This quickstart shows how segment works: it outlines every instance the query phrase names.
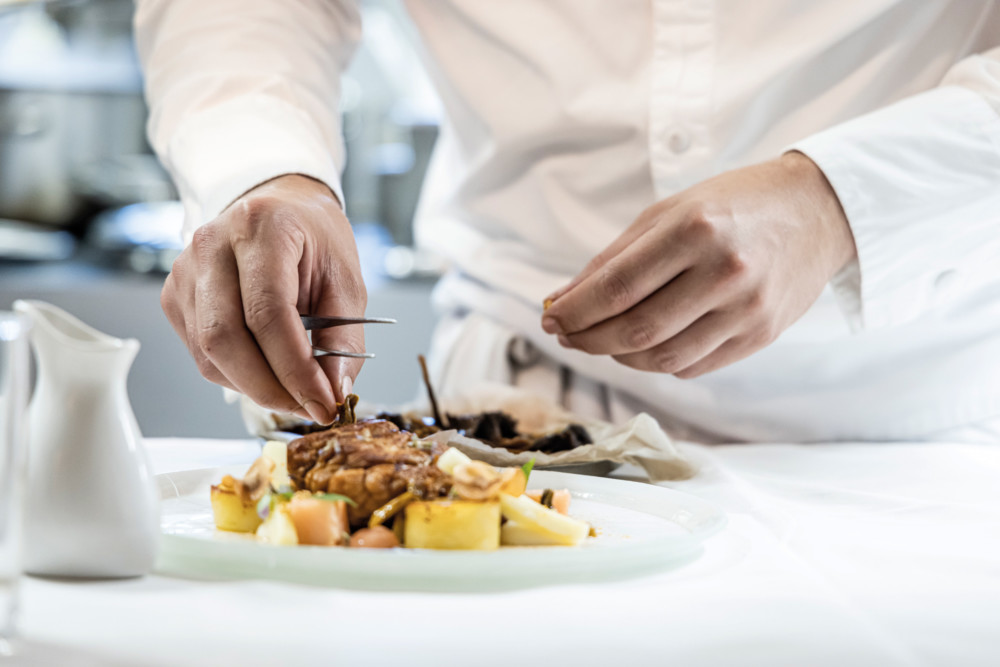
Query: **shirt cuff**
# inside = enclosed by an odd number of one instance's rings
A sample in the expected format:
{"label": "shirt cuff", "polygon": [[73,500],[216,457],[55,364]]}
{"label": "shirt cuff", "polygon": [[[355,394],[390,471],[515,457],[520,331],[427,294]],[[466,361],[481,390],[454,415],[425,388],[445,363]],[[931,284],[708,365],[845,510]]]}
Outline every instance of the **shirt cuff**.
{"label": "shirt cuff", "polygon": [[343,205],[344,200],[340,179],[340,168],[318,129],[303,111],[281,100],[264,96],[229,101],[200,112],[185,120],[169,143],[166,164],[178,187],[185,210],[184,239],[186,245],[197,228],[216,217],[236,199],[257,185],[284,174],[298,174],[310,177],[326,184]]}
{"label": "shirt cuff", "polygon": [[981,96],[965,88],[952,86],[937,88],[813,135],[788,148],[805,154],[819,166],[837,194],[854,236],[859,257],[841,270],[831,282],[845,316],[854,330],[890,327],[916,318],[992,272],[984,246],[998,246],[996,212],[1000,206],[1000,117]]}

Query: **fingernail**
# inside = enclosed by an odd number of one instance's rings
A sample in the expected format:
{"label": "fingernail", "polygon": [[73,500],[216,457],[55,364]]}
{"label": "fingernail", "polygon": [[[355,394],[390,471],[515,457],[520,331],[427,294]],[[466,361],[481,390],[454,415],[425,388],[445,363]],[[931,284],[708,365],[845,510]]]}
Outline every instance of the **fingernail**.
{"label": "fingernail", "polygon": [[343,400],[345,400],[349,395],[353,393],[353,382],[350,376],[345,376],[342,378],[341,387]]}
{"label": "fingernail", "polygon": [[563,333],[562,328],[554,317],[547,316],[542,318],[542,327],[545,332],[552,334],[559,334]]}
{"label": "fingernail", "polygon": [[300,406],[293,411],[293,414],[302,419],[311,420],[312,418],[308,411]]}
{"label": "fingernail", "polygon": [[311,400],[305,403],[303,407],[307,410],[312,419],[316,422],[324,425],[333,422],[326,407],[317,401]]}

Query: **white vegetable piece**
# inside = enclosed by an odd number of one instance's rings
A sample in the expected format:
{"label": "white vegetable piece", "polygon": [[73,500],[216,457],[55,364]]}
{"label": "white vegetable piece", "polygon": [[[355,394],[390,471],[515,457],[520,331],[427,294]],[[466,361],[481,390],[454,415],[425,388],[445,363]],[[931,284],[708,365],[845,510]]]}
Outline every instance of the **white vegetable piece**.
{"label": "white vegetable piece", "polygon": [[262,524],[256,529],[256,536],[259,541],[269,544],[291,546],[298,545],[298,539],[295,527],[287,508],[284,504],[276,504]]}
{"label": "white vegetable piece", "polygon": [[526,533],[535,533],[539,540],[546,540],[543,544],[554,544],[572,546],[582,543],[589,534],[590,528],[587,523],[563,515],[536,502],[525,495],[516,497],[501,492],[500,497],[502,515],[509,521],[515,522],[518,526],[513,532],[512,539],[527,539]]}
{"label": "white vegetable piece", "polygon": [[291,486],[291,481],[288,473],[287,462],[287,443],[272,440],[265,443],[262,452],[262,456],[269,459],[275,463],[275,467],[271,474],[271,483],[274,488],[280,489],[284,486]]}
{"label": "white vegetable piece", "polygon": [[562,546],[566,543],[555,538],[548,532],[539,531],[536,526],[527,528],[515,521],[509,520],[501,526],[501,546]]}
{"label": "white vegetable piece", "polygon": [[451,447],[438,457],[437,465],[442,471],[448,474],[453,474],[455,468],[459,465],[465,463],[470,463],[472,460],[466,454],[454,447]]}

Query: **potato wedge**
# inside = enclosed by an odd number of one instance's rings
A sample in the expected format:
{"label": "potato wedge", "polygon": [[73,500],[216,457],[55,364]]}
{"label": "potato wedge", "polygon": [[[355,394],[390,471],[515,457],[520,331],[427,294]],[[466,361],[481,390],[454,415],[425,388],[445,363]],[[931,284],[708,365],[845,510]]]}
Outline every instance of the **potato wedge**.
{"label": "potato wedge", "polygon": [[507,520],[501,527],[501,546],[566,546],[565,541],[555,537],[549,531],[541,531],[534,527],[526,527],[515,521]]}
{"label": "potato wedge", "polygon": [[409,548],[476,550],[496,550],[500,544],[500,503],[495,501],[486,502],[455,500],[437,501],[414,501],[405,508],[404,545]]}
{"label": "potato wedge", "polygon": [[216,527],[221,530],[236,532],[253,533],[262,522],[257,513],[255,503],[245,503],[236,490],[236,480],[227,474],[219,484],[210,487],[210,498]]}
{"label": "potato wedge", "polygon": [[572,546],[582,543],[589,534],[590,528],[587,523],[565,516],[543,506],[526,496],[515,497],[507,494],[501,494],[500,498],[501,510],[504,517],[519,524],[522,530],[533,531],[554,543]]}

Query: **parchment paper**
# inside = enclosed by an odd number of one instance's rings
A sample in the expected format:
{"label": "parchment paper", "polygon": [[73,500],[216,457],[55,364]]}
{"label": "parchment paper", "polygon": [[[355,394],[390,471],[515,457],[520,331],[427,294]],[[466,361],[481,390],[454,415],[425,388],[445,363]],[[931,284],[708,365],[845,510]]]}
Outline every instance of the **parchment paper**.
{"label": "parchment paper", "polygon": [[[650,415],[642,412],[623,424],[616,425],[584,416],[571,414],[548,399],[509,386],[485,384],[464,396],[443,398],[439,401],[441,410],[455,415],[499,410],[509,414],[517,420],[519,430],[524,433],[541,434],[560,430],[572,423],[582,424],[588,431],[595,443],[559,453],[526,452],[515,453],[448,431],[437,434],[432,439],[444,440],[473,458],[498,466],[519,466],[534,458],[535,465],[548,467],[605,461],[635,464],[643,468],[651,481],[686,479],[694,474],[694,468]],[[298,417],[261,408],[245,397],[231,392],[230,400],[239,400],[245,425],[251,434],[265,438],[303,422]],[[358,416],[371,416],[379,412],[393,412],[420,417],[431,416],[429,404],[419,403],[393,408],[362,402],[357,407]]]}

